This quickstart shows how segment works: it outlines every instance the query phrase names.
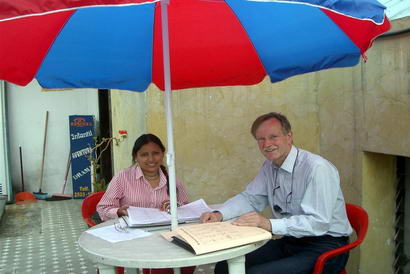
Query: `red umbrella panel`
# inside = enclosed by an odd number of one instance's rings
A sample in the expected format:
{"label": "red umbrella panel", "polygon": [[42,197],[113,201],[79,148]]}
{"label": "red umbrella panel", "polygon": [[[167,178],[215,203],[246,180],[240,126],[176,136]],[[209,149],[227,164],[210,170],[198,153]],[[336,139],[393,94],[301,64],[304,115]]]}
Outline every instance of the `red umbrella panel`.
{"label": "red umbrella panel", "polygon": [[[295,75],[330,68],[355,66],[377,36],[388,30],[390,25],[384,13],[384,7],[375,0],[334,0],[331,6],[326,6],[328,1],[321,0],[260,2],[243,0],[171,0],[168,6],[169,41],[172,89],[215,86],[250,85],[259,83],[267,74],[273,83]],[[164,89],[164,77],[161,26],[161,11],[159,3],[143,1],[111,0],[63,1],[47,6],[50,1],[40,0],[35,1],[34,7],[26,7],[20,1],[3,0],[0,6],[0,32],[2,39],[0,46],[0,79],[25,86],[35,77],[43,88],[99,88],[144,91],[151,82]]]}

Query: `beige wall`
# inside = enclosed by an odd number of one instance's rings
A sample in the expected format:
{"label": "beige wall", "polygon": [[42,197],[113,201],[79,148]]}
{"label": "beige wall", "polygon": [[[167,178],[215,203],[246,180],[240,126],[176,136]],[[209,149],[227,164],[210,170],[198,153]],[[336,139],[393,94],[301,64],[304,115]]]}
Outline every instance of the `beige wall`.
{"label": "beige wall", "polygon": [[363,153],[363,200],[362,205],[367,211],[370,219],[368,233],[364,242],[361,246],[362,256],[360,264],[360,272],[365,273],[380,274],[393,273],[394,249],[394,221],[396,185],[394,180],[395,176],[396,166],[395,157],[390,155],[371,153]]}
{"label": "beige wall", "polygon": [[[341,174],[342,186],[347,201],[364,206],[370,213],[372,219],[380,220],[386,217],[392,216],[391,207],[387,207],[380,211],[373,205],[379,191],[392,187],[394,173],[385,171],[383,182],[372,184],[373,179],[379,176],[374,165],[392,165],[392,157],[373,157],[364,156],[363,151],[410,157],[410,34],[375,41],[372,49],[367,52],[369,59],[353,68],[334,69],[298,76],[272,85],[268,79],[258,85],[246,87],[220,87],[175,91],[172,98],[174,111],[174,128],[177,175],[186,185],[192,200],[202,197],[209,203],[220,203],[243,189],[248,182],[255,176],[263,160],[249,131],[251,123],[258,115],[271,111],[277,111],[286,114],[292,123],[296,145],[322,155],[332,161],[338,168]],[[372,228],[369,238],[373,240],[354,252],[349,262],[349,273],[359,273],[359,268],[371,271],[362,273],[382,273],[368,268],[375,248],[391,238],[392,223],[384,223],[382,227],[372,221]],[[159,135],[166,144],[166,133],[163,106],[163,93],[151,86],[144,98],[137,94],[139,104],[145,104],[144,113],[146,130]],[[389,244],[383,252],[388,257],[380,256],[380,265],[385,264],[387,270],[391,262],[391,252],[387,249],[393,247]],[[410,26],[410,18],[408,17],[393,23]],[[374,238],[375,233],[384,233],[382,241]],[[122,111],[117,114],[130,120],[130,115]],[[393,197],[389,194],[389,201],[391,205]],[[129,151],[124,154],[128,160]]]}
{"label": "beige wall", "polygon": [[145,132],[145,93],[140,93],[128,91],[112,91],[110,94],[110,107],[112,123],[111,121],[112,136],[119,138],[120,136],[118,133],[119,130],[127,130],[128,133],[127,138],[117,144],[112,146],[113,170],[116,173],[132,165],[132,157],[131,155],[134,142],[138,136]]}
{"label": "beige wall", "polygon": [[[285,112],[294,120],[299,121],[300,127],[303,131],[303,135],[296,137],[296,143],[317,151],[318,127],[309,127],[308,124],[317,124],[315,93],[306,94],[304,98],[294,100],[302,90],[291,90],[292,83],[297,83],[297,79],[276,85],[265,82],[261,85],[250,87],[196,89],[174,92],[173,99],[175,132],[174,133],[177,168],[177,175],[187,186],[192,200],[203,197],[210,203],[219,203],[243,189],[256,173],[263,160],[249,131],[250,125],[257,115],[274,109]],[[148,95],[147,126],[149,130],[160,135],[166,141],[162,107],[163,93],[152,91]],[[300,105],[300,107],[292,109],[293,104]],[[294,117],[303,117],[303,119],[298,119]]]}

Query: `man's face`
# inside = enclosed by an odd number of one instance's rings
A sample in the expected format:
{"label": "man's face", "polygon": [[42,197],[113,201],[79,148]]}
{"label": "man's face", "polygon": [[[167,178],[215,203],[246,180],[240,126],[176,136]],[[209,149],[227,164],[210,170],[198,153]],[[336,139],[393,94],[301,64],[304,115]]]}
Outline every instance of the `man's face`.
{"label": "man's face", "polygon": [[271,118],[271,119],[264,121],[257,129],[255,133],[256,139],[260,150],[263,155],[269,160],[273,161],[277,166],[281,166],[284,161],[289,153],[291,149],[292,145],[292,132],[285,134],[282,129],[281,123],[275,118]]}

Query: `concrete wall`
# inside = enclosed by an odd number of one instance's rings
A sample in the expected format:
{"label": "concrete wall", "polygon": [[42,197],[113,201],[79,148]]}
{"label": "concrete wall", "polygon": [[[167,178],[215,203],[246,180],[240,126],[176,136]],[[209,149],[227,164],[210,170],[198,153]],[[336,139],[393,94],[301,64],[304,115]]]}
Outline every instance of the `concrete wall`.
{"label": "concrete wall", "polygon": [[[292,123],[296,145],[322,155],[332,161],[340,171],[343,191],[347,202],[363,205],[371,215],[371,227],[367,243],[353,252],[349,261],[349,273],[390,273],[392,260],[393,206],[394,174],[393,170],[394,155],[410,156],[410,34],[375,41],[372,49],[367,52],[368,60],[353,68],[334,69],[294,77],[272,85],[267,79],[259,85],[244,87],[218,87],[175,91],[172,98],[174,113],[174,128],[177,175],[186,184],[191,200],[202,197],[209,203],[220,203],[242,190],[256,174],[263,160],[249,131],[251,123],[258,115],[271,111],[277,111],[286,114]],[[166,132],[163,105],[163,93],[155,87],[151,87],[144,98],[134,93],[135,100],[143,100],[140,115],[145,115],[145,131],[158,134],[166,144]],[[390,190],[384,201],[389,205],[378,211],[378,193]],[[410,17],[393,22],[395,27],[399,29],[410,25]],[[379,260],[376,264],[370,261],[375,251]],[[129,160],[129,151],[122,156]]]}
{"label": "concrete wall", "polygon": [[[363,150],[381,153],[406,156],[410,156],[410,148],[409,144],[410,134],[410,49],[410,33],[407,34],[375,41],[374,47],[368,54],[369,59],[366,64],[362,68],[362,88],[361,93],[357,101],[358,114],[356,119],[364,129],[360,133],[360,141]],[[394,25],[402,28],[410,26],[410,17],[406,17],[398,22],[394,21]]]}
{"label": "concrete wall", "polygon": [[[394,246],[393,238],[394,232],[395,183],[396,171],[394,155],[410,157],[410,34],[377,40],[368,54],[369,59],[365,65],[361,66],[362,82],[362,87],[355,99],[355,123],[357,128],[355,142],[355,184],[358,188],[362,185],[361,198],[357,195],[352,195],[369,211],[370,223],[368,238],[360,250],[362,255],[360,265],[361,273],[393,273],[392,269]],[[410,25],[410,16],[393,22],[393,30],[404,29]],[[373,152],[363,154],[362,151]]]}

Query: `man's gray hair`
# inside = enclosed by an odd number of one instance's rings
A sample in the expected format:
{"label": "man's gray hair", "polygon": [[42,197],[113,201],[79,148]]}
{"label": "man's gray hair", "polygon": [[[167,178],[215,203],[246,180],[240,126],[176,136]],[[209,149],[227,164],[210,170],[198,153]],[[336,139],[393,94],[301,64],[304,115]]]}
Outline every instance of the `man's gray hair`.
{"label": "man's gray hair", "polygon": [[289,121],[286,116],[280,113],[276,112],[271,112],[262,115],[257,118],[256,119],[253,123],[251,127],[251,133],[256,139],[256,131],[262,123],[273,118],[277,119],[281,124],[283,133],[286,134],[290,132],[291,132],[291,125]]}

